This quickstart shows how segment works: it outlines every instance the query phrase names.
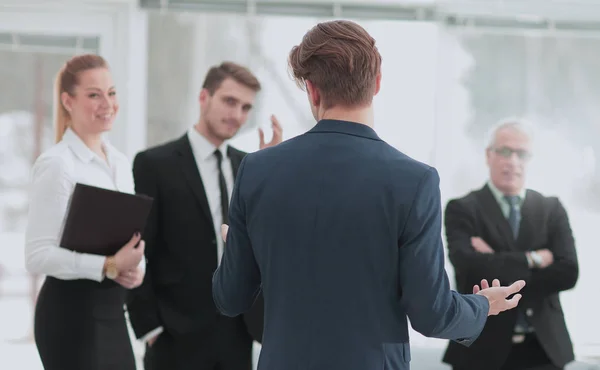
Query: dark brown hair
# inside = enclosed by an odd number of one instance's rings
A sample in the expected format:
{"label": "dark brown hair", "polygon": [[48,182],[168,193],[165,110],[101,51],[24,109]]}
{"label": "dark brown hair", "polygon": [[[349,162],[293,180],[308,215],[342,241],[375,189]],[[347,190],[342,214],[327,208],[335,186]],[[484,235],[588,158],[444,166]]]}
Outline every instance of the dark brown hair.
{"label": "dark brown hair", "polygon": [[208,72],[203,83],[202,87],[208,90],[211,95],[216,91],[227,78],[231,78],[241,84],[246,86],[256,92],[260,91],[261,86],[256,76],[247,68],[235,63],[226,61],[217,66],[211,67]]}
{"label": "dark brown hair", "polygon": [[380,72],[382,58],[375,44],[375,39],[369,35],[365,29],[356,23],[345,20],[338,20],[320,23],[306,33],[299,45],[293,47],[289,55],[289,63],[290,71],[298,86],[304,90],[306,80],[310,81],[320,92],[326,109],[337,105],[349,107],[354,107],[370,104],[375,93],[376,83],[376,77]]}
{"label": "dark brown hair", "polygon": [[89,70],[99,68],[108,68],[106,61],[100,56],[92,54],[85,54],[83,55],[75,56],[66,62],[57,74],[55,82],[55,94],[54,98],[55,110],[55,133],[56,143],[61,140],[70,122],[70,115],[62,103],[61,95],[64,91],[73,96],[75,87],[79,82],[78,78],[80,73]]}

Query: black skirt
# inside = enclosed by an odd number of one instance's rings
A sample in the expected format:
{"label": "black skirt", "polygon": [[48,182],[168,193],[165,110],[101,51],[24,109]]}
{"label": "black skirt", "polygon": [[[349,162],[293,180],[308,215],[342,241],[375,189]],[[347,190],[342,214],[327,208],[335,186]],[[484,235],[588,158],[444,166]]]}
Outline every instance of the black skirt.
{"label": "black skirt", "polygon": [[42,287],[36,304],[34,325],[35,341],[45,370],[136,370],[135,359],[127,327],[124,308],[126,289],[108,279],[100,283],[90,280],[62,280],[51,277],[47,277]]}

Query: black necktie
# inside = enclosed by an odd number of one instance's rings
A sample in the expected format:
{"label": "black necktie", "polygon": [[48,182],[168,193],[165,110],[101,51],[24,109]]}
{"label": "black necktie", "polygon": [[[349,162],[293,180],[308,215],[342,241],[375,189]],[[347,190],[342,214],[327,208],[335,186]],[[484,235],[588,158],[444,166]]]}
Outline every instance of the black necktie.
{"label": "black necktie", "polygon": [[229,205],[228,198],[228,193],[224,175],[222,169],[222,162],[223,156],[220,150],[217,149],[214,153],[217,159],[217,163],[219,174],[219,183],[221,204],[222,216],[222,224],[228,224],[228,209]]}

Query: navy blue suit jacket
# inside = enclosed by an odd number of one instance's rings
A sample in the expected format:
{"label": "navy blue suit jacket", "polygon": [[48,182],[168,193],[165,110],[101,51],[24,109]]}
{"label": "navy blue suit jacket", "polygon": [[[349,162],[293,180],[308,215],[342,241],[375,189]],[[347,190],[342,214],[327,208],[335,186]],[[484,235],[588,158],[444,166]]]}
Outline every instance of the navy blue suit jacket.
{"label": "navy blue suit jacket", "polygon": [[415,330],[429,337],[457,340],[468,346],[477,338],[484,326],[489,308],[488,299],[479,295],[461,295],[451,290],[444,266],[444,254],[441,236],[441,210],[438,173],[435,169],[408,157],[381,140],[370,126],[345,121],[321,120],[311,131],[273,147],[247,155],[240,165],[230,205],[228,234],[222,263],[213,276],[213,297],[218,308],[226,316],[236,316],[249,310],[262,286],[265,308],[265,320],[259,370],[408,370],[410,358],[408,319]]}

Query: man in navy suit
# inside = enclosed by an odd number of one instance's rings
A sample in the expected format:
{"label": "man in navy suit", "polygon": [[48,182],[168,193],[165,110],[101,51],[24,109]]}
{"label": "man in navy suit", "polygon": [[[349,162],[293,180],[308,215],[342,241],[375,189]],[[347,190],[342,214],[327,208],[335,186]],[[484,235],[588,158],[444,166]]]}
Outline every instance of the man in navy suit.
{"label": "man in navy suit", "polygon": [[275,146],[246,156],[239,167],[229,210],[229,227],[223,227],[226,244],[222,263],[213,276],[213,297],[217,307],[224,315],[236,316],[249,310],[262,287],[265,310],[263,344],[258,366],[259,370],[342,370],[409,369],[410,353],[407,317],[414,329],[427,336],[455,340],[468,346],[479,336],[488,316],[516,307],[524,281],[519,281],[508,287],[500,287],[496,279],[489,288],[487,280],[472,289],[478,294],[462,295],[451,291],[444,267],[444,253],[441,238],[441,211],[438,172],[433,168],[409,158],[381,140],[373,129],[372,98],[379,91],[381,58],[372,37],[359,25],[348,21],[334,21],[319,24],[306,34],[301,44],[292,49],[289,60],[294,77],[307,91],[313,114],[318,123],[309,132]]}

